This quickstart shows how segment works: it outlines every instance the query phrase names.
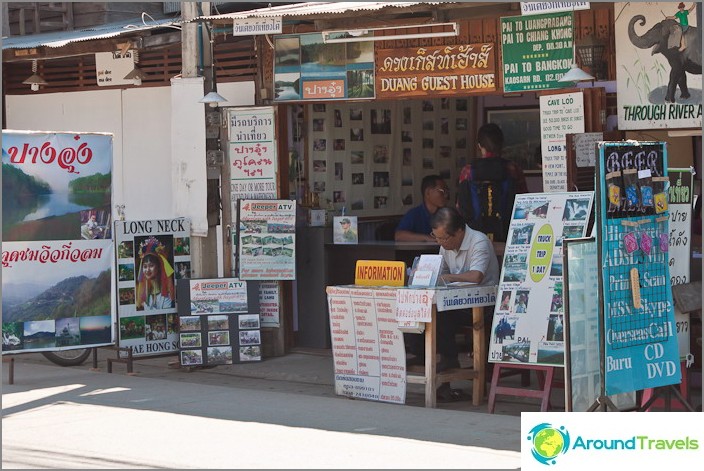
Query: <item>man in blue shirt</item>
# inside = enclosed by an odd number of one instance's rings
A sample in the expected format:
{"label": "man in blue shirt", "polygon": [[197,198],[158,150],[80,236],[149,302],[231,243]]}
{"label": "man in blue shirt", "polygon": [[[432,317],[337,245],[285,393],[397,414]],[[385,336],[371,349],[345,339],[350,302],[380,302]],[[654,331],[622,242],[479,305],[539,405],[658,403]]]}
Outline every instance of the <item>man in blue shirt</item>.
{"label": "man in blue shirt", "polygon": [[400,241],[423,242],[436,242],[434,238],[430,235],[432,229],[430,223],[430,219],[437,210],[442,207],[447,206],[449,199],[449,190],[447,185],[441,176],[437,175],[429,175],[423,178],[421,185],[421,190],[423,198],[423,202],[419,205],[409,210],[400,221],[395,232],[395,240]]}

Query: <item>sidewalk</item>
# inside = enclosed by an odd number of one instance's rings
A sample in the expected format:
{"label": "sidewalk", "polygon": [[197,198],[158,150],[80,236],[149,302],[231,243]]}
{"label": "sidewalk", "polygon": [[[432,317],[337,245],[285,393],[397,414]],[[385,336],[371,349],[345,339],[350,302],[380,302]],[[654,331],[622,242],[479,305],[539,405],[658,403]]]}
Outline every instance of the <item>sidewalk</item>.
{"label": "sidewalk", "polygon": [[[116,352],[101,349],[97,371],[92,371],[90,358],[82,367],[61,368],[37,354],[16,355],[15,385],[7,385],[7,364],[3,364],[3,468],[314,468],[516,468],[520,466],[520,420],[518,415],[487,414],[485,403],[481,412],[470,411],[471,405],[444,404],[438,409],[355,400],[334,395],[332,380],[332,356],[295,353],[261,362],[188,371],[167,366],[176,356],[135,360],[135,375],[127,375],[123,364],[115,364],[112,375],[106,372],[106,358]],[[422,395],[409,392],[409,402],[422,403]]]}

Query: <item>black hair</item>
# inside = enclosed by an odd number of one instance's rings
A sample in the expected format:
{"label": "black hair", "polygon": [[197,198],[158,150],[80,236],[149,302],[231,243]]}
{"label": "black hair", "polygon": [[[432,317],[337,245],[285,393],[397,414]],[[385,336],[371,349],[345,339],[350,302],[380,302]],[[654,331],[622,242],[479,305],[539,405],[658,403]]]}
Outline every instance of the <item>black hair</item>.
{"label": "black hair", "polygon": [[447,233],[453,235],[465,227],[465,223],[464,219],[458,211],[453,207],[440,207],[431,217],[430,223],[433,230],[440,227],[443,227]]}
{"label": "black hair", "polygon": [[421,184],[421,194],[425,196],[426,189],[433,188],[435,187],[437,181],[443,181],[443,179],[440,175],[434,174],[432,175],[428,175],[423,178]]}
{"label": "black hair", "polygon": [[477,134],[477,142],[487,151],[500,156],[504,141],[504,136],[500,127],[494,123],[487,123],[480,127]]}

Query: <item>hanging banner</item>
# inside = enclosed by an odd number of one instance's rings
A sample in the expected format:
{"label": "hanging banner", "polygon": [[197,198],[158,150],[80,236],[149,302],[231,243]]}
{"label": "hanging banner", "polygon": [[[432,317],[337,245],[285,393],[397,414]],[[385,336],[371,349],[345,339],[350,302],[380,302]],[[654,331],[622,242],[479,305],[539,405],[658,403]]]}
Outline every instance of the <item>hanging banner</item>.
{"label": "hanging banner", "polygon": [[582,92],[540,96],[541,145],[543,174],[543,192],[562,192],[567,191],[567,157],[566,134],[571,133],[583,133],[585,128],[584,117],[584,98]]}
{"label": "hanging banner", "polygon": [[570,68],[573,62],[573,12],[538,15],[501,17],[501,34],[504,92],[518,92],[564,88],[571,83],[557,82]]}
{"label": "hanging banner", "polygon": [[239,277],[244,280],[295,280],[295,242],[296,202],[288,200],[240,200],[238,241],[239,253]]}
{"label": "hanging banner", "polygon": [[17,241],[99,239],[111,239],[111,200],[112,134],[14,131],[2,131],[2,185],[3,189],[2,208],[2,242]]}
{"label": "hanging banner", "polygon": [[115,221],[115,232],[117,247],[119,342],[120,347],[130,347],[135,357],[178,352],[178,323],[176,317],[176,283],[191,278],[190,237],[190,220],[181,218],[164,220]]}
{"label": "hanging banner", "polygon": [[406,358],[403,334],[399,331],[395,316],[396,304],[396,289],[329,286],[327,290],[334,363],[335,387],[335,394],[356,398],[404,404],[406,395]]}
{"label": "hanging banner", "polygon": [[376,70],[375,75],[377,99],[388,99],[410,97],[456,96],[496,90],[495,63],[495,49],[492,43],[434,46],[418,48],[390,49],[378,50],[376,54]]}
{"label": "hanging banner", "polygon": [[[702,128],[701,25],[701,2],[696,9],[697,2],[686,3],[682,9],[678,9],[678,2],[626,2],[613,4],[616,14],[615,32],[617,83],[618,130],[666,128]],[[683,25],[688,25],[683,35]]]}
{"label": "hanging banner", "polygon": [[603,333],[605,337],[605,378],[607,395],[677,384],[681,381],[681,375],[675,327],[674,310],[668,263],[669,239],[668,221],[670,216],[667,187],[668,179],[666,145],[661,142],[603,142],[598,145],[597,180],[599,194],[596,226],[600,232],[601,282],[603,293]]}
{"label": "hanging banner", "polygon": [[489,361],[496,362],[540,364],[554,366],[564,366],[564,326],[563,240],[585,236],[593,199],[593,192],[571,192],[567,193],[546,193],[517,195],[505,250],[493,320],[489,350]]}
{"label": "hanging banner", "polygon": [[114,314],[112,270],[113,245],[111,240],[71,240],[64,241],[8,242],[2,243],[2,311],[3,353],[65,350],[114,344],[113,324]]}
{"label": "hanging banner", "polygon": [[183,297],[178,309],[180,330],[179,339],[181,365],[189,367],[241,363],[261,360],[261,327],[259,314],[250,312],[248,300],[247,282],[232,278],[221,279],[197,279],[185,280],[183,289],[179,283],[179,299]]}
{"label": "hanging banner", "polygon": [[274,40],[274,102],[309,100],[341,100],[374,98],[374,42],[364,41],[348,43],[324,43],[322,33],[311,33],[307,34],[276,36]]}
{"label": "hanging banner", "polygon": [[111,223],[112,135],[104,133],[81,133],[2,130],[2,310],[3,352],[66,350],[114,344],[114,303],[112,263],[113,252]]}

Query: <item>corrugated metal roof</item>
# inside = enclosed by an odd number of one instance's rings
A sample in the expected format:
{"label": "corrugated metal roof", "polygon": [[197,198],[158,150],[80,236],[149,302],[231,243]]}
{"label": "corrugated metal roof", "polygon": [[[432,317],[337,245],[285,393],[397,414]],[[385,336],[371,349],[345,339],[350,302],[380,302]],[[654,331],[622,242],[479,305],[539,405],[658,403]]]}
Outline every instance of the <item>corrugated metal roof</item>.
{"label": "corrugated metal roof", "polygon": [[181,23],[180,19],[170,19],[148,20],[148,24],[144,24],[141,19],[94,26],[82,30],[52,32],[34,35],[3,37],[2,42],[2,49],[23,49],[41,47],[47,47],[56,48],[64,46],[70,43],[115,37],[125,34],[172,26],[176,26]]}
{"label": "corrugated metal roof", "polygon": [[360,11],[374,11],[389,7],[403,8],[422,4],[431,5],[435,5],[445,3],[457,3],[455,2],[307,2],[304,3],[275,6],[253,10],[216,15],[198,17],[193,21],[202,20],[213,20],[280,17],[293,16],[304,16],[326,14],[341,14]]}

